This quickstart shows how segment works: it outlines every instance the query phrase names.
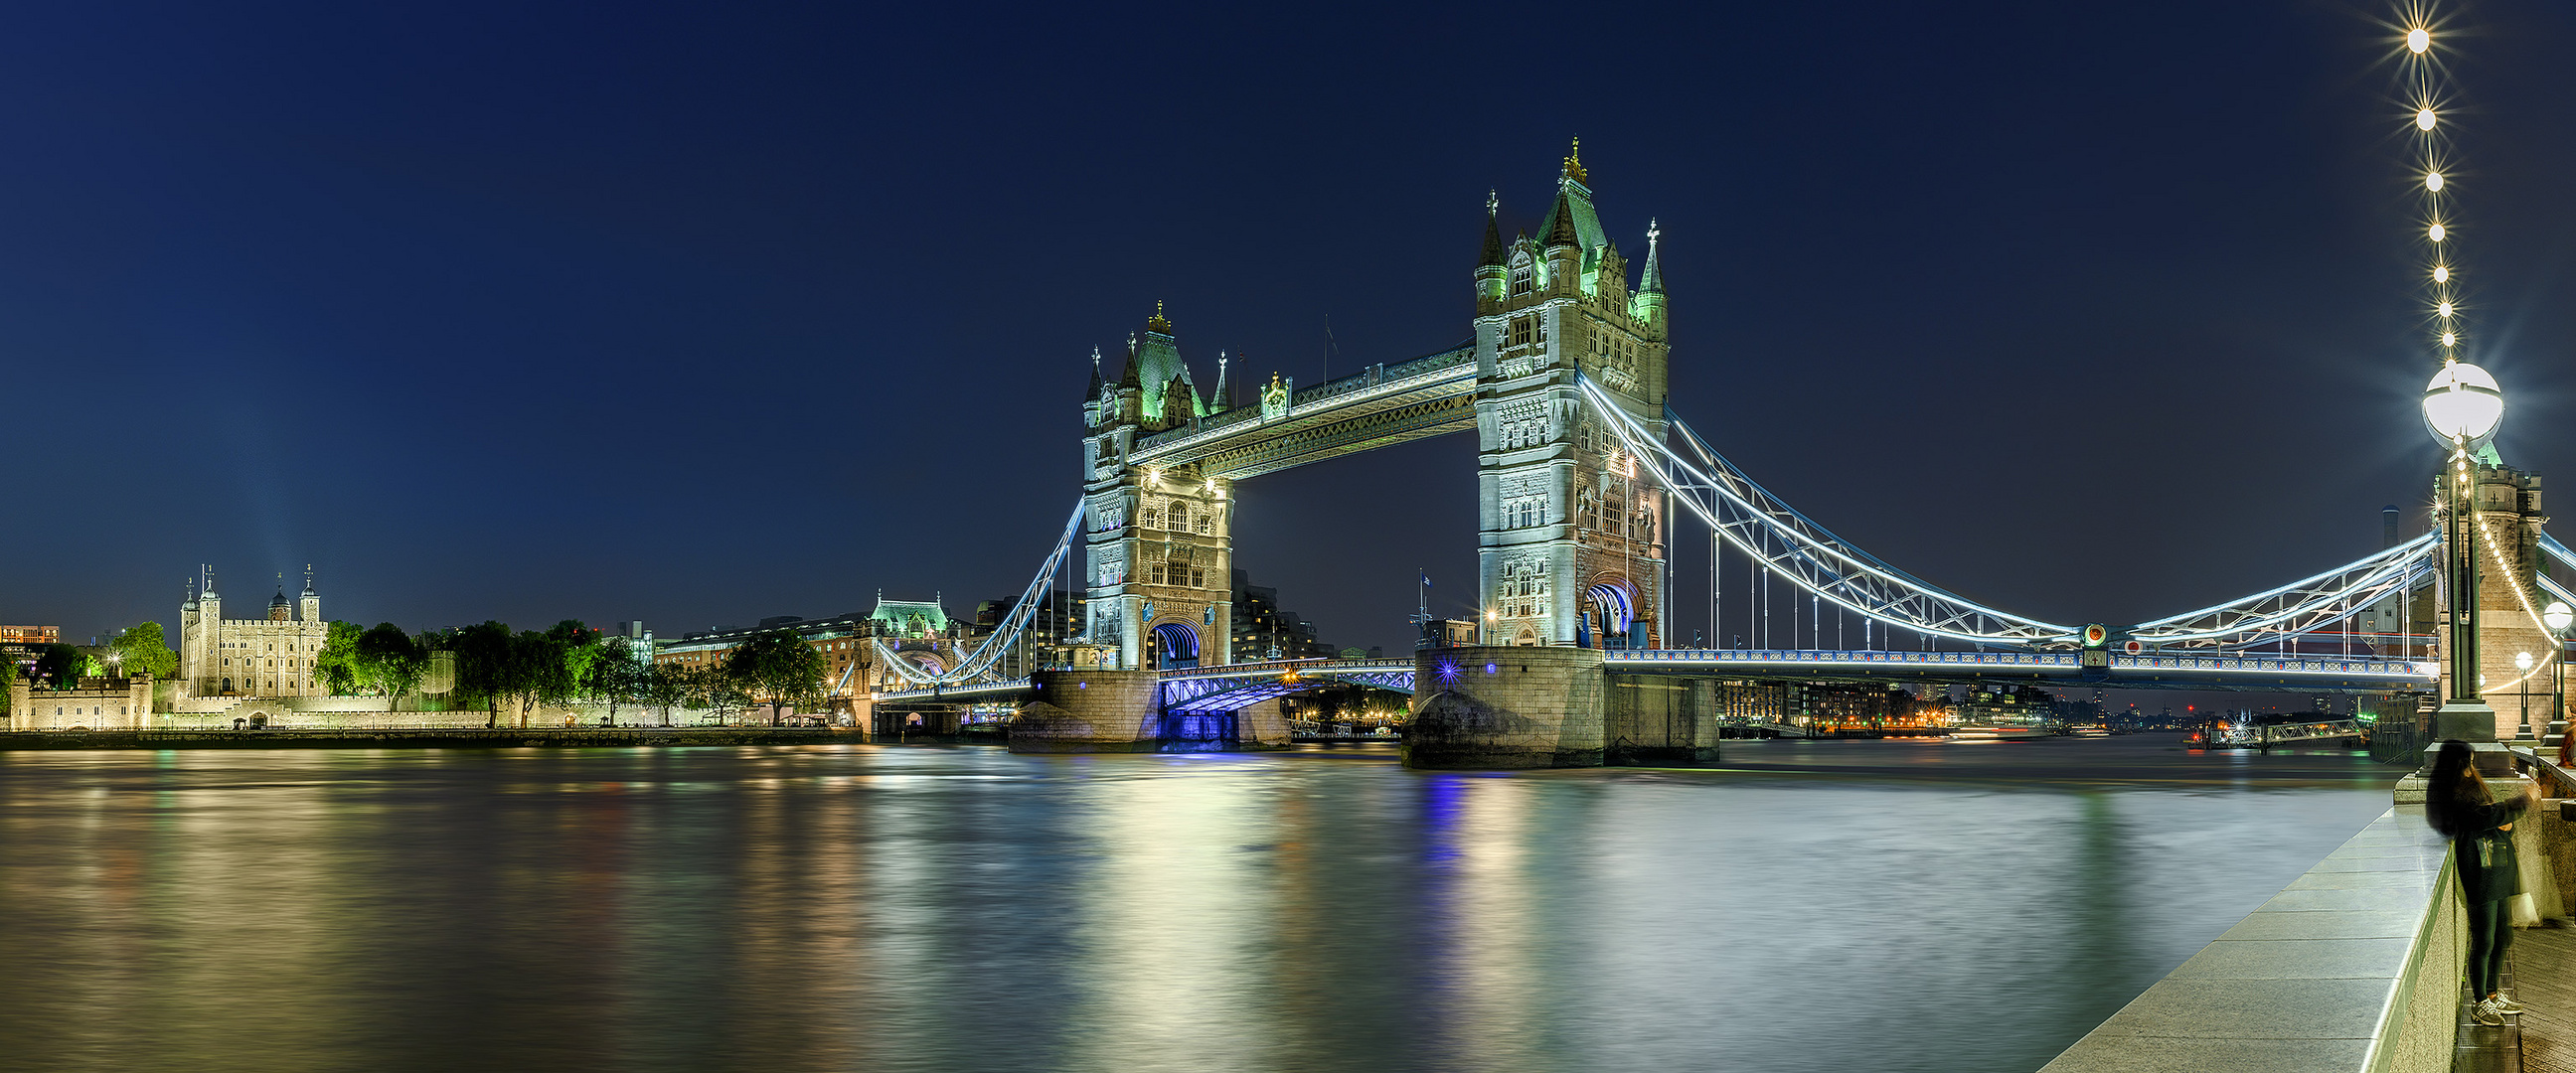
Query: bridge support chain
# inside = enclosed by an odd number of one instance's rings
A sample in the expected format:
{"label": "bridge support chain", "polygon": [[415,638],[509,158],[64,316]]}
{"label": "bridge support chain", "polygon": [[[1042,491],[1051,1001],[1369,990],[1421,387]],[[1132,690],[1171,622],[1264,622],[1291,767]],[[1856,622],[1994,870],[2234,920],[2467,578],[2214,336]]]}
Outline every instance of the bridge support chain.
{"label": "bridge support chain", "polygon": [[1513,769],[1615,765],[1678,766],[1712,763],[1719,759],[1719,727],[1712,680],[1608,673],[1602,652],[1579,647],[1442,647],[1417,656],[1415,712],[1403,740],[1404,763],[1414,768]]}

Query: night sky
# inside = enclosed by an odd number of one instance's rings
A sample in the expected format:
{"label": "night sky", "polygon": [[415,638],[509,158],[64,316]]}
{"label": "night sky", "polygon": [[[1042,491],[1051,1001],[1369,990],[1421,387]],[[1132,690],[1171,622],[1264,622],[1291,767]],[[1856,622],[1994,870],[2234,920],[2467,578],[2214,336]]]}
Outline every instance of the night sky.
{"label": "night sky", "polygon": [[[1094,345],[1116,357],[1161,299],[1204,385],[1222,347],[1240,374],[1321,378],[1328,317],[1341,373],[1437,351],[1466,336],[1486,191],[1499,190],[1507,233],[1542,214],[1569,137],[1579,134],[1605,227],[1634,260],[1659,217],[1673,328],[1672,405],[1736,462],[1809,515],[1895,564],[1985,603],[2057,621],[2127,623],[2270,587],[2378,549],[2380,505],[2406,504],[2416,532],[2436,455],[2416,412],[2433,361],[2419,311],[2417,206],[2385,8],[2365,3],[2130,5],[1264,6],[1200,5],[1152,11],[963,5],[21,5],[0,21],[0,312],[13,483],[0,622],[60,624],[71,640],[175,613],[183,580],[209,561],[244,610],[313,562],[330,617],[425,626],[642,618],[661,634],[943,594],[953,614],[1021,588],[1077,494],[1079,408]],[[2474,357],[2506,385],[2506,460],[2576,478],[2575,263],[2576,8],[2530,0],[2450,8],[2459,246]],[[1434,578],[1434,611],[1472,610],[1475,513],[1472,442],[1457,436],[1245,482],[1236,561],[1340,645],[1406,647],[1417,566]]]}

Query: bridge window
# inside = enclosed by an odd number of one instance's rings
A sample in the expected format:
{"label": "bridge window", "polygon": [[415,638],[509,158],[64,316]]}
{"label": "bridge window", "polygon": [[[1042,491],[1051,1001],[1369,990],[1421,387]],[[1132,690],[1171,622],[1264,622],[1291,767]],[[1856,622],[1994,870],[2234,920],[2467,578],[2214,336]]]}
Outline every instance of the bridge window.
{"label": "bridge window", "polygon": [[1533,340],[1533,325],[1536,317],[1525,315],[1512,318],[1510,322],[1509,345],[1517,347],[1530,345]]}
{"label": "bridge window", "polygon": [[1512,276],[1512,294],[1517,297],[1532,294],[1534,282],[1534,272],[1529,266],[1521,266],[1514,270]]}
{"label": "bridge window", "polygon": [[1170,509],[1171,528],[1178,530],[1186,530],[1189,526],[1190,510],[1185,504],[1175,503]]}

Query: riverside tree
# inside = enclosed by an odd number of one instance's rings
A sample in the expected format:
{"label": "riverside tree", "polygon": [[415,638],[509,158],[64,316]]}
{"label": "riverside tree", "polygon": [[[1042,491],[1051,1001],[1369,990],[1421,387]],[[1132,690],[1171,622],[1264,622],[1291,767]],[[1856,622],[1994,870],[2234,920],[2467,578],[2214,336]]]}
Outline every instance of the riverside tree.
{"label": "riverside tree", "polygon": [[329,622],[325,642],[320,652],[315,658],[315,670],[327,689],[334,695],[354,695],[362,688],[363,678],[358,666],[356,644],[363,631],[356,623],[335,620]]}
{"label": "riverside tree", "polygon": [[397,707],[401,697],[417,688],[428,671],[429,651],[393,623],[380,623],[360,634],[353,643],[352,663],[357,683],[386,695],[390,707]]}
{"label": "riverside tree", "polygon": [[162,625],[156,621],[146,621],[122,631],[109,641],[107,648],[117,656],[120,672],[126,675],[148,673],[158,680],[166,680],[176,673],[178,665],[177,653],[168,647]]}
{"label": "riverside tree", "polygon": [[772,706],[772,726],[778,725],[787,706],[812,707],[823,695],[823,680],[828,668],[822,655],[793,630],[777,629],[753,635],[731,650],[724,661],[724,672],[754,700],[766,699]]}
{"label": "riverside tree", "polygon": [[76,688],[78,676],[89,672],[91,659],[77,647],[67,644],[55,643],[42,646],[33,668],[34,675],[50,688],[64,690]]}
{"label": "riverside tree", "polygon": [[585,668],[579,677],[583,695],[608,702],[610,721],[614,724],[620,702],[639,701],[648,668],[635,660],[633,650],[626,638],[616,637],[593,645]]}

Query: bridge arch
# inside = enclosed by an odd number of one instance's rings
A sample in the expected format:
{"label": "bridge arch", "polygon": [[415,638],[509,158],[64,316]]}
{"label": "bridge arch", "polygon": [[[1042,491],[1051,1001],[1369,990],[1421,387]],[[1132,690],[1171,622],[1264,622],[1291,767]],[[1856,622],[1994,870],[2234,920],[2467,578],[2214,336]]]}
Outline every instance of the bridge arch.
{"label": "bridge arch", "polygon": [[1153,627],[1151,634],[1155,669],[1188,668],[1198,666],[1201,659],[1201,643],[1196,629],[1180,621],[1165,621]]}

